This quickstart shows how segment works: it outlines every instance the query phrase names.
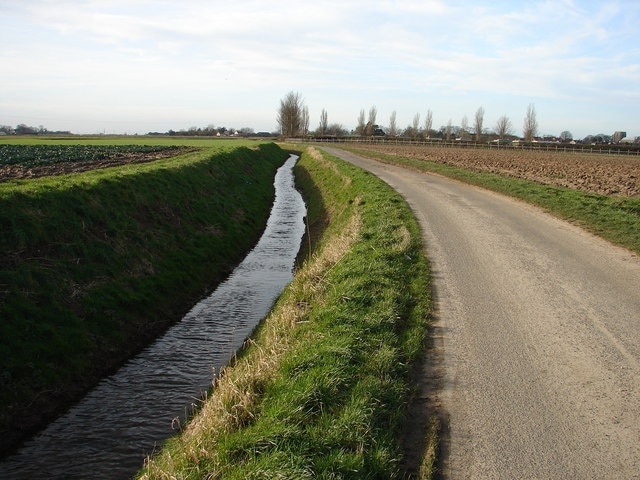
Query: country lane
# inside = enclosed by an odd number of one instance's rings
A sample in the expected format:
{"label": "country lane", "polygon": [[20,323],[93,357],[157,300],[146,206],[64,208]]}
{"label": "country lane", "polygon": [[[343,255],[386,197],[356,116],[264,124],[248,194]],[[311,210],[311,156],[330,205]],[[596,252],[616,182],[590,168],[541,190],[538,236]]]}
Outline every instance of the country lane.
{"label": "country lane", "polygon": [[[525,203],[438,176],[423,174],[371,160],[336,148],[320,147],[331,154],[371,171],[401,193],[408,200],[421,224],[432,269],[436,319],[432,333],[434,345],[428,356],[442,359],[439,364],[424,371],[427,376],[440,372],[437,391],[427,392],[436,402],[443,420],[441,479],[640,479],[640,259],[632,253],[612,245]],[[433,378],[425,378],[425,384],[433,384]]]}

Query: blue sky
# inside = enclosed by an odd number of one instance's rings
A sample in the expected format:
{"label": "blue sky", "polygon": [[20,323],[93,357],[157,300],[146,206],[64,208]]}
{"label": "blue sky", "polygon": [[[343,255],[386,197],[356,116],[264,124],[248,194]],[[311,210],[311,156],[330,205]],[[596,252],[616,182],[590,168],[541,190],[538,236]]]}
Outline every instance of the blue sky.
{"label": "blue sky", "polygon": [[66,0],[0,1],[0,124],[15,126],[19,123],[81,133],[142,133],[211,125],[269,131],[277,129],[276,115],[280,100],[290,91],[299,92],[309,109],[311,129],[317,127],[322,109],[326,109],[329,121],[352,129],[361,109],[377,108],[377,123],[386,126],[394,110],[400,127],[408,126],[417,112],[423,119],[428,109],[432,110],[434,127],[473,118],[478,107],[485,109],[484,126],[491,129],[502,114],[510,118],[514,134],[520,135],[528,104],[535,105],[540,134],[554,134],[569,129],[575,138],[625,129],[630,137],[640,134],[640,1],[443,1],[437,0],[371,1],[264,1]]}

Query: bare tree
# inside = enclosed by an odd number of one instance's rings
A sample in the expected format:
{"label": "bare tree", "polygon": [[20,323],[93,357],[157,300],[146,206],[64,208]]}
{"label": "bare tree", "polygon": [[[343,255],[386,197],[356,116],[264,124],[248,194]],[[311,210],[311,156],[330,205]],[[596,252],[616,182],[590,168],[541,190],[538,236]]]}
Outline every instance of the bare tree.
{"label": "bare tree", "polygon": [[533,104],[529,104],[524,121],[523,130],[523,137],[526,142],[531,142],[537,134],[538,126],[536,116],[535,108]]}
{"label": "bare tree", "polygon": [[357,125],[355,130],[355,134],[361,136],[365,135],[365,110],[363,109],[362,108],[358,117]]}
{"label": "bare tree", "polygon": [[572,139],[573,141],[573,136],[571,132],[566,130],[562,132],[561,131],[560,137],[561,141],[566,142],[570,142]]}
{"label": "bare tree", "polygon": [[460,133],[460,137],[466,139],[467,137],[468,132],[469,134],[468,119],[466,115],[462,118],[461,122]]}
{"label": "bare tree", "polygon": [[474,126],[476,138],[476,142],[479,142],[481,138],[483,125],[484,115],[485,111],[484,111],[483,107],[479,107],[475,114],[474,121]]}
{"label": "bare tree", "polygon": [[299,93],[291,91],[280,102],[280,108],[278,112],[277,121],[280,128],[281,135],[285,137],[299,135],[303,127],[303,119],[304,101]]}
{"label": "bare tree", "polygon": [[411,129],[411,137],[414,138],[418,137],[419,133],[420,113],[416,113],[413,118]]}
{"label": "bare tree", "polygon": [[375,106],[372,106],[369,111],[369,114],[367,123],[365,129],[365,135],[370,136],[372,136],[376,127],[376,123],[377,109]]}
{"label": "bare tree", "polygon": [[398,130],[396,118],[396,111],[393,111],[390,116],[389,122],[388,135],[392,137],[396,137],[398,134]]}
{"label": "bare tree", "polygon": [[428,138],[430,135],[432,128],[433,119],[433,115],[432,110],[428,109],[425,117],[424,126],[425,136]]}
{"label": "bare tree", "polygon": [[328,125],[326,133],[328,135],[342,136],[346,136],[348,133],[347,129],[344,128],[341,124],[337,123],[333,123]]}
{"label": "bare tree", "polygon": [[309,132],[309,127],[310,119],[308,107],[304,105],[302,110],[301,123],[301,132],[303,136],[307,136]]}
{"label": "bare tree", "polygon": [[445,137],[447,141],[450,141],[451,140],[452,128],[452,121],[453,120],[449,119],[445,130]]}
{"label": "bare tree", "polygon": [[503,115],[504,116],[499,117],[496,123],[495,128],[495,132],[498,136],[501,139],[508,135],[512,135],[512,126],[511,122],[507,116]]}
{"label": "bare tree", "polygon": [[318,129],[318,134],[321,135],[325,135],[327,134],[328,122],[328,115],[326,110],[322,109],[320,117],[320,121]]}

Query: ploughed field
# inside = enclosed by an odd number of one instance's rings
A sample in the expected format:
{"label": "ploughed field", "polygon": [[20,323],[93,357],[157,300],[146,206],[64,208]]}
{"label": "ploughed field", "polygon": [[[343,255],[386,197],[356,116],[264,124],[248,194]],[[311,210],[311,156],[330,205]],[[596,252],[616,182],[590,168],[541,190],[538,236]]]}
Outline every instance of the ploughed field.
{"label": "ploughed field", "polygon": [[503,149],[448,148],[420,145],[374,145],[366,145],[367,150],[403,157],[440,163],[477,171],[488,172],[522,178],[549,185],[571,188],[598,194],[640,197],[640,156],[599,154],[576,152],[535,151],[520,149]]}
{"label": "ploughed field", "polygon": [[30,178],[71,173],[132,163],[140,163],[174,156],[194,150],[194,147],[182,146],[140,145],[37,145],[11,144],[0,144],[0,181],[22,178]]}

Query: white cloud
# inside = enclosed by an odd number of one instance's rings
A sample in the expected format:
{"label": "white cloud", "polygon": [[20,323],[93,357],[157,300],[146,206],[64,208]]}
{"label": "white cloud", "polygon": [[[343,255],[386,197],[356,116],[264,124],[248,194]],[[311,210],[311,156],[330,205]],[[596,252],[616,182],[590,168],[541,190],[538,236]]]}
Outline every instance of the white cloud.
{"label": "white cloud", "polygon": [[[262,2],[111,0],[73,2],[69,0],[32,0],[28,2],[0,2],[4,13],[0,20],[0,62],[11,67],[0,71],[0,109],[10,106],[15,115],[35,109],[40,101],[81,112],[84,104],[110,115],[126,111],[128,117],[154,114],[146,107],[159,96],[179,115],[205,117],[215,111],[230,117],[234,110],[265,122],[273,122],[279,98],[293,88],[317,103],[311,110],[333,105],[342,117],[332,120],[352,126],[360,108],[375,104],[411,119],[416,110],[433,105],[457,118],[463,108],[470,117],[480,103],[491,113],[490,101],[501,108],[513,102],[517,115],[532,100],[556,102],[588,102],[594,97],[613,112],[620,104],[637,106],[640,59],[638,24],[640,9],[636,2],[529,1],[525,2],[457,2],[408,0],[404,2],[320,1],[310,4],[286,0],[266,5]],[[631,122],[640,130],[637,120],[625,117],[625,122]],[[263,130],[274,124],[255,126]],[[619,115],[628,116],[626,108]]]}

